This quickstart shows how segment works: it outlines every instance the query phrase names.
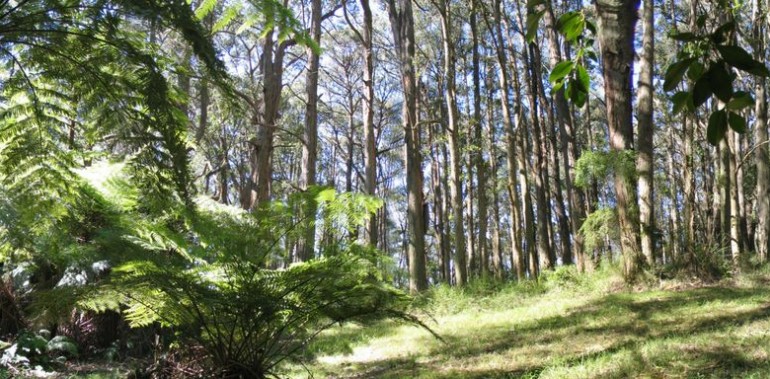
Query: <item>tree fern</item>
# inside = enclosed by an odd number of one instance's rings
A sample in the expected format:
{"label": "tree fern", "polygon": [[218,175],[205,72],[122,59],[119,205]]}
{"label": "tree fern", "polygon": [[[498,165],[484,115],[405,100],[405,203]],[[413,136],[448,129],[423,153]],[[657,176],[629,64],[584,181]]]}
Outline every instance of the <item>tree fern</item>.
{"label": "tree fern", "polygon": [[[123,26],[127,16],[154,20],[174,28],[188,41],[199,58],[221,84],[225,84],[224,70],[209,40],[186,1],[66,1],[32,0],[18,3],[4,2],[0,7],[0,61],[11,73],[2,85],[3,95],[11,105],[4,109],[3,122],[5,129],[36,130],[43,143],[42,148],[55,155],[55,150],[67,150],[61,138],[65,128],[83,128],[84,120],[98,120],[98,124],[90,123],[91,138],[96,140],[119,127],[122,132],[120,142],[131,155],[139,183],[148,183],[147,189],[154,195],[175,193],[183,199],[190,199],[190,191],[185,130],[187,121],[178,108],[179,101],[163,74],[165,68],[140,35]],[[22,155],[6,150],[18,146],[17,152],[27,150],[26,156],[35,157],[28,144],[10,139],[23,137],[12,130],[4,132],[6,167],[16,167],[13,163],[22,163]],[[62,161],[61,155],[54,160],[58,166],[73,167],[72,162]],[[36,171],[20,171],[5,173],[6,179],[21,173],[34,175]],[[53,188],[64,186],[64,182],[49,181]],[[41,161],[31,160],[28,165],[41,166]]]}

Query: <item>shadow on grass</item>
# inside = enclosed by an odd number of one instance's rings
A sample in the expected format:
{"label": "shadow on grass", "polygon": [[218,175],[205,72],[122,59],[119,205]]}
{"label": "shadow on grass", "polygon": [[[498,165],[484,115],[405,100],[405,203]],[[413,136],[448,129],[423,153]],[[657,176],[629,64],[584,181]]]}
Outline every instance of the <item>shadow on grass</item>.
{"label": "shadow on grass", "polygon": [[380,321],[369,324],[363,324],[349,323],[337,328],[327,330],[319,335],[304,351],[304,358],[309,359],[319,356],[346,355],[353,353],[352,347],[355,345],[364,345],[371,340],[376,338],[394,334],[403,324],[392,321]]}
{"label": "shadow on grass", "polygon": [[[420,359],[390,359],[356,365],[356,378],[393,378],[416,377],[444,379],[455,378],[537,378],[546,370],[563,370],[607,359],[618,361],[609,365],[609,369],[588,377],[664,376],[669,377],[743,377],[751,373],[770,372],[770,361],[766,354],[751,358],[731,344],[729,332],[735,328],[757,321],[770,320],[770,297],[765,289],[742,289],[714,287],[677,292],[656,292],[641,294],[611,294],[584,306],[577,307],[565,314],[520,323],[506,331],[496,327],[490,330],[468,328],[457,334],[445,336],[446,344],[437,345]],[[498,370],[474,367],[474,363],[487,355],[497,355],[515,361]],[[744,346],[767,346],[769,337],[761,335],[741,340]],[[376,328],[376,336],[388,335],[394,329]],[[355,337],[355,330],[351,330],[348,338]]]}

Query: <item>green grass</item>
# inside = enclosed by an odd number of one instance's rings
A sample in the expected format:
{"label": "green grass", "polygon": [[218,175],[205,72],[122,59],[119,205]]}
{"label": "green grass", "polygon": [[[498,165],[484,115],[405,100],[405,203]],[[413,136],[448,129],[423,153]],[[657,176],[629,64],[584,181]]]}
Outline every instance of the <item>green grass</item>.
{"label": "green grass", "polygon": [[[743,280],[698,288],[636,291],[623,288],[610,271],[584,277],[575,275],[567,269],[547,276],[544,284],[527,283],[496,288],[485,283],[463,291],[439,288],[420,302],[420,309],[434,315],[429,324],[445,341],[440,341],[418,328],[387,322],[365,326],[347,325],[330,330],[319,338],[307,351],[316,357],[313,364],[307,368],[315,378],[684,378],[770,378],[770,289],[762,278],[750,277]],[[303,368],[292,367],[289,376],[299,378],[311,376]]]}

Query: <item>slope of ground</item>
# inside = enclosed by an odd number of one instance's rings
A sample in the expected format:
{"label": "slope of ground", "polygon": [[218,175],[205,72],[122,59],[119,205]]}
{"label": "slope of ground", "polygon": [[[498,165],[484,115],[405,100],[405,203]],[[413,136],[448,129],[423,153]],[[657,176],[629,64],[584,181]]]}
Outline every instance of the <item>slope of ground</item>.
{"label": "slope of ground", "polygon": [[440,341],[424,330],[409,326],[385,323],[364,326],[348,325],[331,330],[314,343],[310,353],[316,355],[315,364],[306,368],[295,367],[291,377],[340,378],[721,378],[770,378],[770,289],[760,276],[706,286],[638,291],[611,289],[620,287],[610,277],[585,279],[563,272],[550,276],[548,284],[528,284],[508,287],[487,294],[472,290],[465,294],[446,289],[437,290],[422,308],[433,314],[432,328],[445,340]]}

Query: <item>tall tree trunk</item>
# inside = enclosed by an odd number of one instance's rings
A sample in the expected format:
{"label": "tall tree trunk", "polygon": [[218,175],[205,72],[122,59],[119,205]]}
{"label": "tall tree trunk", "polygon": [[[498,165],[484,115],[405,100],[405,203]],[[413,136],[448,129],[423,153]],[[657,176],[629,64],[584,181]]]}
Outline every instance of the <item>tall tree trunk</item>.
{"label": "tall tree trunk", "polygon": [[482,154],[485,149],[483,141],[481,111],[480,55],[479,53],[478,0],[471,0],[471,8],[470,23],[472,38],[473,95],[474,99],[473,106],[473,118],[471,125],[474,130],[473,140],[476,148],[473,153],[473,163],[476,169],[478,225],[478,246],[477,251],[480,258],[481,272],[482,277],[488,276],[489,272],[487,241],[488,211],[487,184],[487,166]]}
{"label": "tall tree trunk", "polygon": [[196,145],[200,145],[205,135],[208,128],[208,123],[209,119],[208,112],[208,108],[210,104],[210,96],[208,83],[203,79],[199,84],[200,97],[199,102],[200,110],[199,121],[198,126],[195,131],[195,141]]}
{"label": "tall tree trunk", "polygon": [[682,238],[682,231],[679,200],[680,189],[679,180],[682,173],[675,167],[676,139],[675,128],[669,128],[668,133],[668,138],[667,171],[670,188],[668,195],[670,204],[667,208],[669,214],[668,247],[667,263],[672,262],[678,262],[681,258],[680,242]]}
{"label": "tall tree trunk", "polygon": [[[311,48],[307,48],[307,54],[308,64],[306,78],[306,94],[305,127],[303,136],[300,189],[307,190],[316,184],[317,177],[317,171],[316,167],[318,152],[318,89],[320,56],[318,52]],[[306,261],[314,257],[315,253],[315,218],[316,208],[313,201],[309,201],[309,206],[302,212],[307,212],[303,216],[309,220],[303,235],[299,240],[297,251],[297,260],[301,262]],[[311,0],[311,19],[310,32],[311,38],[320,45],[321,29],[321,0]]]}
{"label": "tall tree trunk", "polygon": [[270,198],[272,179],[272,160],[274,145],[274,136],[279,116],[279,110],[282,90],[283,66],[284,55],[287,47],[286,43],[276,43],[273,33],[269,33],[264,37],[263,52],[260,63],[260,69],[263,75],[263,82],[262,95],[252,113],[252,123],[255,127],[256,134],[250,141],[250,164],[251,170],[249,180],[249,188],[250,194],[246,203],[241,205],[248,210],[266,203]]}
{"label": "tall tree trunk", "polygon": [[538,106],[537,95],[539,79],[535,67],[539,64],[535,58],[535,46],[532,42],[528,47],[528,52],[524,50],[524,57],[527,68],[524,72],[528,83],[529,117],[528,129],[533,137],[532,145],[535,159],[532,172],[534,177],[537,218],[536,230],[537,236],[535,241],[540,264],[542,269],[553,269],[554,265],[549,241],[548,226],[551,218],[547,216],[548,202],[546,197],[547,191],[544,176],[547,171],[545,156],[542,141],[540,121],[538,115]]}
{"label": "tall tree trunk", "polygon": [[[574,257],[580,271],[585,271],[585,254],[583,244],[583,237],[579,232],[585,217],[584,195],[580,189],[574,186],[575,174],[574,170],[578,155],[577,137],[573,117],[562,87],[553,94],[561,139],[562,163],[564,167],[564,187],[567,192],[567,200],[570,212],[569,220],[571,224],[573,243],[572,257]],[[552,3],[548,1],[544,19],[546,27],[549,49],[550,68],[553,69],[562,59],[556,28],[556,21],[553,11]],[[565,256],[564,263],[569,264],[571,260]]]}
{"label": "tall tree trunk", "polygon": [[433,126],[429,126],[429,143],[431,154],[431,185],[433,196],[434,238],[435,238],[438,251],[439,267],[441,279],[447,284],[451,284],[451,277],[448,238],[446,234],[444,197],[441,179],[442,175],[441,169],[439,145],[435,143],[434,132],[438,124],[434,124]]}
{"label": "tall tree trunk", "polygon": [[452,33],[451,6],[449,0],[441,0],[438,4],[442,27],[442,37],[444,53],[444,60],[443,64],[445,81],[444,92],[444,98],[447,109],[447,118],[448,138],[450,153],[450,191],[453,219],[454,264],[456,285],[463,286],[467,283],[468,278],[466,256],[465,236],[463,218],[463,201],[461,175],[461,167],[460,136],[456,92],[454,43]]}
{"label": "tall tree trunk", "polygon": [[[683,174],[684,183],[682,187],[684,191],[683,207],[684,229],[684,247],[686,258],[691,266],[695,263],[695,225],[693,206],[695,199],[694,191],[695,183],[695,177],[693,173],[695,169],[693,149],[694,133],[697,123],[697,114],[686,116],[682,124],[683,130],[684,165]],[[690,11],[689,22],[690,32],[697,33],[697,0],[691,0],[689,4]]]}
{"label": "tall tree trunk", "polygon": [[[536,240],[536,230],[534,210],[532,200],[530,180],[527,171],[531,170],[527,158],[533,155],[530,141],[525,134],[522,127],[524,118],[522,106],[519,106],[515,108],[515,133],[512,138],[517,144],[516,149],[512,150],[516,155],[516,172],[518,176],[518,182],[520,186],[521,206],[521,214],[520,219],[524,227],[524,249],[523,254],[528,266],[529,279],[538,279],[540,270],[540,260],[537,249],[535,248]],[[521,83],[519,76],[520,69],[518,66],[518,60],[513,59],[513,87],[516,98],[521,99],[522,95]]]}
{"label": "tall tree trunk", "polygon": [[737,141],[738,136],[737,133],[728,133],[725,138],[727,139],[728,172],[730,184],[731,184],[728,192],[729,196],[729,205],[730,209],[729,226],[730,251],[735,268],[739,270],[743,257],[743,248],[742,250],[740,227],[741,213],[739,198],[739,193],[742,189],[739,185],[737,178],[737,157],[739,153]]}
{"label": "tall tree trunk", "polygon": [[[487,142],[489,158],[489,170],[488,181],[490,189],[492,209],[490,229],[492,237],[491,244],[491,251],[494,274],[497,279],[502,279],[504,274],[503,258],[500,243],[500,208],[497,171],[498,173],[498,165],[496,143],[496,137],[494,111],[495,107],[493,97],[494,92],[493,71],[492,65],[486,64],[486,86],[487,90],[486,107],[486,114],[485,133],[487,137]],[[512,261],[511,268],[515,270],[515,266]],[[481,190],[485,189],[482,185]]]}
{"label": "tall tree trunk", "polygon": [[[363,82],[364,86],[363,107],[363,125],[366,145],[364,150],[365,162],[365,186],[366,194],[372,196],[376,196],[376,175],[377,161],[376,138],[374,126],[374,66],[373,43],[373,21],[372,12],[370,7],[369,0],[360,0],[363,14],[363,29],[362,34],[364,53],[364,73]],[[367,240],[370,245],[377,246],[378,241],[377,224],[377,218],[372,216],[367,225]]]}
{"label": "tall tree trunk", "polygon": [[[639,0],[595,0],[596,8],[599,18],[599,37],[604,80],[604,86],[610,137],[610,147],[618,155],[634,148],[633,139],[632,106],[632,78],[634,51],[633,41]],[[621,236],[621,243],[624,265],[624,275],[627,280],[633,280],[638,273],[640,260],[640,246],[637,238],[639,229],[636,194],[635,178],[624,175],[621,171],[615,173],[614,183]]]}
{"label": "tall tree trunk", "polygon": [[[506,138],[506,161],[508,168],[508,180],[507,185],[512,214],[511,228],[511,253],[514,269],[518,280],[526,279],[525,253],[522,249],[519,221],[520,220],[519,185],[518,179],[524,168],[517,169],[517,152],[516,131],[520,125],[519,120],[520,111],[518,111],[515,120],[511,110],[511,102],[509,90],[508,65],[505,43],[502,31],[502,19],[501,12],[502,0],[495,0],[493,23],[487,23],[493,36],[501,97],[501,109]],[[526,244],[527,254],[532,246],[531,242]],[[528,185],[526,181],[521,184],[525,192]]]}
{"label": "tall tree trunk", "polygon": [[[756,78],[755,93],[756,103],[755,107],[756,119],[754,125],[754,141],[756,147],[754,160],[757,168],[756,187],[755,197],[756,201],[756,217],[757,223],[755,235],[755,248],[760,261],[766,262],[770,251],[770,150],[768,146],[768,136],[766,78]],[[763,61],[765,54],[765,37],[764,29],[765,23],[761,21],[764,17],[763,0],[754,0],[754,21],[755,59]]]}
{"label": "tall tree trunk", "polygon": [[407,206],[407,254],[409,259],[410,293],[417,293],[427,288],[427,282],[425,254],[423,198],[422,187],[423,177],[420,138],[420,130],[417,120],[417,85],[414,65],[415,53],[414,21],[411,0],[388,0],[388,11],[395,44],[399,60],[404,98],[403,105],[403,120],[405,132],[406,148],[406,180],[408,197]]}
{"label": "tall tree trunk", "polygon": [[636,164],[638,175],[639,212],[641,232],[641,251],[648,265],[652,266],[655,260],[654,249],[655,245],[654,238],[654,186],[653,182],[654,172],[653,137],[654,133],[653,112],[654,33],[654,0],[644,0],[642,20],[644,28],[640,66],[638,94],[638,155]]}

